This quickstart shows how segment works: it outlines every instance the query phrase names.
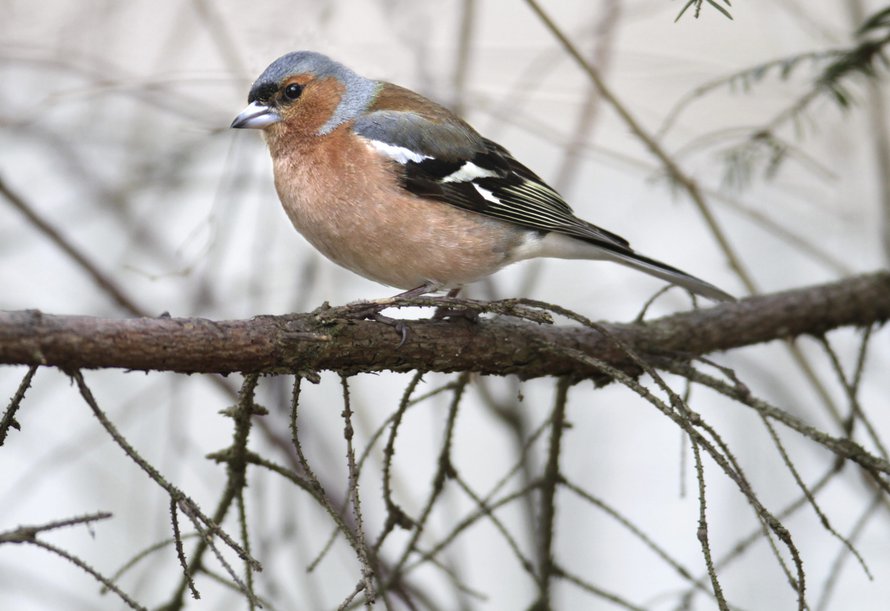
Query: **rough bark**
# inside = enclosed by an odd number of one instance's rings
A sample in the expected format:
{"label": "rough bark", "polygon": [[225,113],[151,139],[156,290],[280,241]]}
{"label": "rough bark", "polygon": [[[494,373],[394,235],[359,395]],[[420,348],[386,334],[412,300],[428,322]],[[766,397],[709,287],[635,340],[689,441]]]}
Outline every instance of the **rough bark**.
{"label": "rough bark", "polygon": [[[285,316],[261,316],[249,320],[215,321],[197,318],[153,318],[107,319],[83,316],[54,316],[35,311],[0,312],[0,364],[49,365],[68,370],[83,368],[112,368],[209,373],[256,372],[271,373],[331,370],[344,373],[383,371],[473,371],[485,374],[514,374],[524,378],[547,376],[597,377],[597,372],[568,353],[579,351],[627,371],[635,370],[624,351],[602,332],[577,325],[542,324],[503,316],[478,321],[448,320],[405,321],[410,332],[403,346],[393,328],[378,322],[343,319],[336,310]],[[636,324],[601,323],[603,328],[642,355],[675,355],[694,356],[807,334],[817,335],[842,326],[867,326],[890,319],[890,272],[877,272],[827,284],[751,298]]]}

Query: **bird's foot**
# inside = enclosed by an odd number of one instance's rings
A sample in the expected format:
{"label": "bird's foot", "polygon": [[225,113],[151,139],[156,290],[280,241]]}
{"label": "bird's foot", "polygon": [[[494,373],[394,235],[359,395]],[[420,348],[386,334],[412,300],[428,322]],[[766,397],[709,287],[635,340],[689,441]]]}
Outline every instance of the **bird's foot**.
{"label": "bird's foot", "polygon": [[401,299],[408,299],[420,296],[438,289],[438,285],[428,282],[414,288],[390,297],[367,301],[363,301],[349,304],[337,309],[336,315],[351,319],[366,320],[373,320],[392,327],[400,336],[399,348],[405,344],[409,335],[409,327],[406,321],[386,316],[381,313],[384,309],[392,306]]}
{"label": "bird's foot", "polygon": [[[444,305],[436,308],[431,320],[439,320],[450,319],[455,320],[459,319],[468,321],[473,323],[478,322],[480,313],[479,312],[468,308],[457,306]],[[452,299],[457,297],[461,288],[450,289],[446,296],[447,299]]]}
{"label": "bird's foot", "polygon": [[[409,336],[409,326],[407,321],[383,315],[382,311],[396,304],[399,300],[417,297],[437,290],[439,286],[431,283],[427,283],[390,297],[366,301],[360,301],[337,307],[332,308],[326,303],[316,311],[320,316],[331,319],[342,318],[357,320],[372,320],[390,326],[398,333],[400,338],[399,347],[405,344]],[[479,312],[468,308],[464,308],[457,305],[443,305],[436,308],[431,320],[460,319],[475,323],[479,318]],[[447,294],[447,298],[455,298],[461,289],[457,288],[450,290]]]}
{"label": "bird's foot", "polygon": [[386,316],[380,312],[390,306],[389,299],[385,300],[363,301],[351,303],[341,306],[331,307],[326,303],[313,313],[324,322],[333,323],[338,320],[372,320],[392,327],[400,336],[399,348],[407,341],[409,332],[407,322]]}
{"label": "bird's foot", "polygon": [[397,347],[400,348],[406,343],[409,335],[409,328],[406,321],[389,317],[378,312],[368,317],[368,318],[375,321],[392,327],[400,336],[400,340]]}
{"label": "bird's foot", "polygon": [[431,318],[433,320],[442,320],[446,319],[453,320],[465,320],[474,323],[478,322],[481,312],[467,308],[447,306],[438,306]]}

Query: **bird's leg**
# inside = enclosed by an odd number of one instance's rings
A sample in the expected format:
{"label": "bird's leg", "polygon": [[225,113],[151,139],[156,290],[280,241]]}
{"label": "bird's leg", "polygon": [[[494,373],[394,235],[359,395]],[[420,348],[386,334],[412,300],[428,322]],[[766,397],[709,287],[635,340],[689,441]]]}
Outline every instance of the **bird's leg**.
{"label": "bird's leg", "polygon": [[385,298],[377,301],[377,302],[390,303],[400,299],[408,299],[426,294],[438,290],[441,286],[430,281],[414,288],[395,295],[389,298]]}
{"label": "bird's leg", "polygon": [[391,306],[398,301],[404,299],[410,299],[416,297],[438,290],[439,285],[429,282],[424,283],[424,284],[389,297],[359,302],[354,305],[360,308],[364,307],[373,312],[378,313],[384,309]]}
{"label": "bird's leg", "polygon": [[350,304],[346,306],[349,310],[347,317],[373,320],[393,327],[400,336],[400,347],[406,342],[409,330],[407,324],[404,320],[397,319],[382,315],[381,311],[401,299],[410,299],[437,290],[439,286],[431,282],[427,282],[421,285],[390,297]]}
{"label": "bird's leg", "polygon": [[[437,290],[441,287],[433,282],[428,282],[390,297],[352,303],[345,306],[341,311],[348,318],[373,320],[393,327],[400,336],[400,347],[407,341],[409,329],[406,321],[383,315],[381,311],[403,299],[411,299]],[[451,307],[447,306],[438,306],[432,317],[433,320],[441,320],[447,318],[462,318],[474,322],[478,319],[478,313],[473,311],[458,307]],[[460,291],[460,287],[448,290],[447,297],[452,298],[456,297]]]}

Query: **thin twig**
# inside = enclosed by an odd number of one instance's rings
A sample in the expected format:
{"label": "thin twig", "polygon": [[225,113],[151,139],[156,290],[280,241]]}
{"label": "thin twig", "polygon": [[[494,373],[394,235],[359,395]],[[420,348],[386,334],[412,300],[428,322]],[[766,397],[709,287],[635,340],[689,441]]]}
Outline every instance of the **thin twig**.
{"label": "thin twig", "polygon": [[618,595],[597,587],[580,577],[568,571],[559,564],[553,566],[554,576],[573,584],[582,590],[622,608],[632,611],[645,611],[645,607],[641,607],[633,604]]}
{"label": "thin twig", "polygon": [[20,426],[15,417],[36,372],[38,368],[36,365],[31,365],[19,385],[15,393],[0,419],[0,448],[4,443],[10,428],[19,430]]}
{"label": "thin twig", "polygon": [[67,560],[90,575],[102,584],[104,588],[113,592],[125,602],[128,607],[142,611],[147,611],[147,608],[139,604],[119,588],[111,581],[105,577],[88,564],[79,558],[54,545],[38,540],[33,540],[31,544],[51,552]]}
{"label": "thin twig", "polygon": [[190,573],[182,542],[182,538],[179,525],[177,503],[173,497],[170,497],[170,505],[169,510],[173,535],[172,539],[178,559],[190,592],[193,599],[201,599],[200,594],[195,585],[192,574]]}
{"label": "thin twig", "polygon": [[535,608],[548,609],[552,608],[552,580],[555,575],[555,563],[554,538],[556,530],[556,492],[562,480],[559,464],[566,421],[568,391],[571,386],[571,379],[561,377],[556,384],[556,394],[550,420],[550,433],[548,455],[542,479],[540,502],[540,517],[537,528],[540,537],[539,566],[537,583],[539,590]]}
{"label": "thin twig", "polygon": [[631,132],[661,163],[670,177],[685,190],[703,217],[709,229],[721,248],[730,266],[751,294],[758,292],[752,277],[742,263],[704,198],[697,184],[684,173],[671,157],[643,127],[605,83],[598,72],[583,56],[577,48],[542,8],[536,0],[525,0],[546,27],[587,75],[596,87],[604,101],[608,103],[619,116]]}
{"label": "thin twig", "polygon": [[120,306],[127,312],[136,316],[147,316],[148,314],[138,306],[112,278],[100,270],[94,262],[47,221],[21,196],[15,191],[10,188],[0,175],[0,192],[10,204],[22,213],[32,225],[47,237],[92,278],[94,282]]}
{"label": "thin twig", "polygon": [[357,539],[360,543],[358,550],[358,558],[362,568],[362,583],[365,594],[365,605],[369,609],[373,606],[376,596],[373,580],[376,572],[373,567],[369,552],[366,546],[359,488],[359,474],[356,464],[355,453],[353,445],[354,430],[352,424],[352,410],[347,376],[340,376],[343,396],[343,407],[342,416],[344,420],[344,437],[346,441],[346,450],[349,488]]}
{"label": "thin twig", "polygon": [[419,539],[425,527],[436,501],[443,490],[446,482],[452,476],[454,468],[451,460],[451,450],[454,429],[458,410],[463,393],[470,378],[468,373],[462,373],[459,378],[460,384],[456,387],[453,398],[448,410],[448,414],[442,446],[438,457],[437,468],[429,495],[419,517],[415,520],[412,535],[392,570],[392,574],[386,584],[386,589],[390,588],[401,580],[404,567],[410,554],[416,550]]}

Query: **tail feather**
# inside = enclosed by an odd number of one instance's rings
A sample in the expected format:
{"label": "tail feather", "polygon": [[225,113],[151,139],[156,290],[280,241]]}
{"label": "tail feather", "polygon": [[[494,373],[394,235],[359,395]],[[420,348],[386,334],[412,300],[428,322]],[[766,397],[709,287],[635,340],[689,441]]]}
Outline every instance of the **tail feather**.
{"label": "tail feather", "polygon": [[517,259],[538,256],[578,259],[608,260],[619,263],[685,288],[706,298],[717,301],[736,301],[733,296],[711,284],[659,261],[640,255],[628,247],[603,241],[583,240],[559,232],[551,232],[544,235],[533,238],[521,254],[517,253]]}
{"label": "tail feather", "polygon": [[671,266],[631,251],[625,253],[612,250],[601,249],[601,254],[604,259],[609,259],[687,289],[694,293],[715,301],[726,302],[736,301],[735,297],[713,285],[707,282]]}

